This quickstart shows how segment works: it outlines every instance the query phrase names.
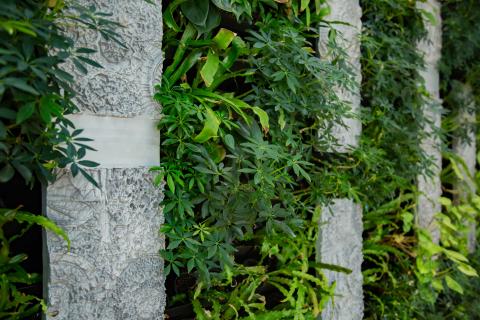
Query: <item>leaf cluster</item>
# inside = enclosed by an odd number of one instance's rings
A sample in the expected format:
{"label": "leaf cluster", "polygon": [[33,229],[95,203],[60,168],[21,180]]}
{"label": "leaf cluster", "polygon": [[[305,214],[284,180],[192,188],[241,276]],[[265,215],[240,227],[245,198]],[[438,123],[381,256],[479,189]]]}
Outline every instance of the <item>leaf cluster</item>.
{"label": "leaf cluster", "polygon": [[[164,14],[167,31],[164,41],[167,56],[162,83],[155,97],[163,105],[163,117],[159,124],[162,133],[161,166],[153,169],[159,172],[157,183],[166,180],[164,207],[165,223],[161,230],[167,236],[168,244],[162,255],[166,262],[166,273],[173,272],[180,276],[190,273],[196,277],[196,293],[190,297],[197,315],[200,319],[230,319],[259,317],[263,319],[309,319],[320,310],[333,291],[324,277],[316,278],[321,269],[336,267],[315,264],[314,240],[318,233],[316,208],[327,200],[317,186],[322,183],[314,178],[320,172],[313,158],[326,156],[326,152],[336,141],[331,132],[331,126],[350,114],[350,106],[339,99],[331,88],[350,88],[354,86],[350,69],[339,51],[337,61],[321,60],[316,53],[317,24],[328,10],[317,10],[313,1],[308,5],[309,18],[306,9],[293,2],[282,4],[267,1],[249,15],[248,30],[238,34],[225,27],[208,31],[198,28],[201,3],[188,9],[169,4]],[[236,256],[239,246],[246,245],[257,250],[259,257],[247,264]],[[270,302],[265,292],[266,287],[279,293],[284,301]],[[333,52],[337,49],[333,40],[328,44]],[[217,5],[217,1],[212,1],[209,6]],[[230,2],[235,6],[240,6],[239,2]]]}
{"label": "leaf cluster", "polygon": [[[118,41],[114,28],[119,26],[108,20],[108,14],[96,11],[95,7],[85,7],[73,1],[53,0],[46,1],[14,0],[5,0],[0,3],[0,183],[8,183],[16,174],[22,177],[27,185],[32,186],[36,183],[46,183],[54,180],[57,169],[69,168],[74,176],[80,173],[91,182],[97,184],[84,168],[97,167],[97,163],[84,159],[88,150],[93,150],[87,143],[92,140],[82,136],[82,129],[76,129],[67,116],[78,110],[72,101],[75,93],[72,89],[73,76],[61,68],[62,64],[73,63],[80,72],[86,72],[86,65],[102,67],[88,56],[95,51],[88,48],[74,48],[74,40],[68,36],[67,29],[73,25],[85,29],[93,29],[100,33],[106,40]],[[11,243],[22,236],[32,224],[37,224],[69,241],[65,233],[51,221],[42,216],[13,209],[0,208],[0,319],[24,319],[32,317],[40,311],[46,312],[46,306],[41,298],[24,293],[26,286],[42,280],[40,276],[26,272],[22,266],[27,257],[24,253],[14,254],[10,251]],[[18,232],[11,236],[4,234],[6,224],[13,224]]]}

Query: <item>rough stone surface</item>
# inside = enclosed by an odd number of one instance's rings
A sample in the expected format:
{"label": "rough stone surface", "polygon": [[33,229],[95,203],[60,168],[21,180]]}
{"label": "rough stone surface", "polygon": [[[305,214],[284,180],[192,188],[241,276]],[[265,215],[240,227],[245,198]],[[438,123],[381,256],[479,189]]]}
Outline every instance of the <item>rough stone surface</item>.
{"label": "rough stone surface", "polygon": [[[336,282],[334,300],[329,302],[321,317],[323,319],[346,320],[363,318],[363,300],[361,264],[363,260],[362,251],[362,214],[361,207],[349,199],[335,199],[331,205],[323,210],[322,218],[319,224],[319,236],[317,244],[317,259],[321,262],[343,266],[352,270],[350,275],[325,270],[325,275],[330,283]],[[349,62],[352,67],[358,87],[356,91],[350,91],[337,88],[336,91],[341,99],[350,103],[352,114],[358,114],[360,107],[360,85],[361,81],[360,48],[361,17],[362,11],[358,0],[333,0],[329,2],[331,12],[327,19],[331,21],[341,21],[348,24],[332,24],[337,31],[337,42],[346,52]],[[345,153],[350,152],[358,145],[361,132],[361,122],[354,118],[344,118],[345,127],[335,124],[332,133],[337,140],[339,145],[331,148],[331,152]],[[321,27],[319,31],[319,51],[321,58],[330,59],[327,47],[329,28]]]}
{"label": "rough stone surface", "polygon": [[[317,244],[317,259],[321,262],[343,266],[353,270],[350,275],[330,271],[326,271],[325,275],[330,283],[336,282],[335,295],[333,301],[329,302],[322,314],[321,318],[338,320],[363,319],[363,299],[361,266],[363,258],[362,253],[362,215],[360,206],[349,199],[335,199],[331,205],[323,210],[322,218],[319,224],[319,238]],[[337,31],[337,42],[346,52],[349,62],[353,69],[355,80],[359,85],[361,84],[360,45],[361,19],[362,11],[358,0],[337,0],[329,2],[331,10],[328,20],[333,21],[341,21],[349,24],[332,24]],[[337,139],[338,145],[331,148],[331,152],[345,153],[350,152],[358,145],[361,132],[361,122],[354,118],[343,118],[345,126],[334,125],[332,132],[333,136]],[[352,114],[357,114],[360,108],[360,85],[356,91],[350,91],[339,88],[335,89],[340,98],[351,105]],[[321,58],[330,59],[327,47],[329,28],[321,27],[319,31],[319,52]]]}
{"label": "rough stone surface", "polygon": [[160,77],[162,58],[161,46],[162,36],[162,13],[160,0],[154,6],[143,0],[81,0],[85,4],[95,4],[101,11],[114,13],[111,18],[126,27],[117,29],[127,48],[102,40],[100,36],[92,32],[69,30],[75,36],[79,46],[86,46],[98,50],[93,58],[103,65],[103,69],[90,68],[87,76],[72,71],[72,65],[64,65],[76,77],[77,103],[83,117],[91,117],[92,122],[103,123],[101,131],[90,130],[88,137],[95,139],[101,154],[105,155],[114,144],[125,152],[138,149],[138,135],[144,134],[145,143],[152,146],[151,153],[143,161],[137,157],[131,161],[116,153],[96,169],[88,171],[100,185],[98,189],[79,175],[74,179],[69,171],[63,171],[57,181],[46,188],[46,214],[67,232],[71,240],[71,250],[67,251],[65,243],[52,233],[46,233],[46,247],[44,251],[46,296],[49,309],[47,320],[86,320],[163,319],[165,296],[163,265],[158,253],[165,243],[158,232],[163,220],[160,208],[160,202],[163,196],[161,190],[153,186],[148,168],[159,155],[158,133],[150,128],[139,128],[126,135],[118,133],[118,124],[130,125],[136,121],[141,124],[151,124],[159,116],[159,107],[152,99],[154,85]]}
{"label": "rough stone surface", "polygon": [[[331,8],[331,12],[327,19],[329,21],[341,21],[349,24],[333,24],[333,28],[338,32],[337,42],[345,51],[351,66],[355,75],[355,80],[359,85],[355,91],[338,89],[337,92],[341,99],[350,103],[353,116],[359,113],[361,96],[360,95],[361,72],[360,57],[361,56],[360,47],[361,19],[362,11],[358,0],[334,0],[329,2]],[[338,146],[332,147],[333,151],[343,153],[348,152],[358,146],[361,132],[361,121],[354,118],[345,118],[344,121],[345,126],[335,125],[332,130],[332,135],[338,140]],[[329,59],[327,45],[329,28],[321,27],[319,38],[319,50],[320,56]]]}
{"label": "rough stone surface", "polygon": [[[464,160],[468,172],[465,172],[463,165],[459,168],[465,180],[456,182],[456,188],[459,192],[459,193],[455,200],[458,201],[469,199],[470,192],[475,193],[476,191],[476,185],[468,176],[475,177],[476,157],[476,135],[473,127],[476,122],[476,115],[474,111],[474,104],[470,87],[465,85],[462,93],[464,100],[468,105],[465,105],[458,116],[458,123],[460,127],[467,128],[467,137],[455,136],[453,139],[452,149],[455,154]],[[469,252],[473,253],[475,251],[476,243],[476,225],[474,221],[469,223],[470,229],[468,236],[468,246]]]}
{"label": "rough stone surface", "polygon": [[79,109],[83,112],[124,117],[143,116],[158,117],[158,107],[152,100],[154,92],[154,84],[159,82],[163,60],[163,55],[161,50],[162,34],[162,20],[161,1],[157,0],[155,5],[151,4],[144,0],[81,0],[85,5],[94,4],[99,11],[113,13],[112,20],[120,23],[123,27],[115,30],[121,37],[124,48],[112,41],[105,41],[99,33],[93,31],[77,30],[69,31],[75,36],[75,42],[78,47],[86,46],[98,51],[91,57],[103,66],[103,68],[95,68],[87,65],[88,75],[80,74],[71,64],[65,67],[76,76],[76,83],[74,88],[78,94],[75,99]]}
{"label": "rough stone surface", "polygon": [[422,2],[417,2],[417,6],[422,9],[432,13],[436,20],[436,24],[432,24],[427,20],[425,20],[427,28],[428,34],[427,38],[418,45],[420,52],[424,54],[425,64],[425,69],[420,72],[425,81],[425,85],[432,102],[424,107],[424,114],[431,120],[432,124],[426,126],[425,130],[430,136],[422,142],[422,147],[426,154],[433,159],[433,164],[431,168],[432,177],[418,176],[418,189],[421,194],[419,197],[416,220],[419,226],[426,229],[430,232],[432,239],[435,243],[439,242],[440,234],[435,221],[435,214],[441,211],[441,206],[438,199],[442,195],[440,175],[442,164],[440,141],[433,132],[435,127],[440,127],[441,123],[441,105],[439,91],[439,73],[437,65],[441,55],[441,27],[440,4],[435,0],[430,0],[424,3]]}
{"label": "rough stone surface", "polygon": [[51,233],[47,233],[47,243],[49,263],[48,299],[49,313],[47,319],[78,320],[163,319],[163,310],[165,303],[163,268],[163,263],[157,254],[164,242],[159,236],[158,230],[163,218],[158,209],[162,196],[159,190],[153,186],[148,168],[130,168],[128,169],[101,169],[89,171],[101,186],[97,188],[80,176],[73,178],[69,172],[64,172],[55,183],[48,187],[47,196],[47,215],[67,232],[71,241],[71,248],[68,252],[65,243],[62,239]]}
{"label": "rough stone surface", "polygon": [[323,209],[320,224],[320,235],[317,247],[318,258],[322,263],[334,264],[351,269],[352,273],[348,274],[325,270],[325,275],[331,283],[336,281],[335,295],[333,301],[330,301],[322,314],[323,319],[353,320],[363,318],[363,291],[362,289],[363,279],[361,271],[361,265],[363,260],[362,249],[362,211],[360,205],[356,204],[351,199],[335,199],[331,205]]}

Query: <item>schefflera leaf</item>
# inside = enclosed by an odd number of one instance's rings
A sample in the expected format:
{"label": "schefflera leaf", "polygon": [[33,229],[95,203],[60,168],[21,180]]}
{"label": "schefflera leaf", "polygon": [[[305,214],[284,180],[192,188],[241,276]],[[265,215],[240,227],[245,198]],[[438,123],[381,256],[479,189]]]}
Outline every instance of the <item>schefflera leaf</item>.
{"label": "schefflera leaf", "polygon": [[219,130],[220,121],[213,110],[207,107],[206,109],[204,126],[202,130],[194,139],[194,141],[200,143],[204,143],[210,139],[217,136],[218,128]]}

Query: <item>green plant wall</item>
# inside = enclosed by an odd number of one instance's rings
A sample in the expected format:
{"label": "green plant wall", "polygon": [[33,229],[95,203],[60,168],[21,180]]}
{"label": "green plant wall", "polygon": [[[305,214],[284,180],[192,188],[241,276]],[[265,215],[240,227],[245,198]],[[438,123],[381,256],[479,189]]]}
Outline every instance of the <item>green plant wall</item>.
{"label": "green plant wall", "polygon": [[[335,197],[350,197],[362,204],[364,211],[364,263],[365,319],[426,319],[439,296],[451,291],[460,292],[457,273],[476,277],[476,271],[470,265],[460,242],[450,241],[458,236],[464,222],[451,213],[463,209],[452,205],[447,194],[442,200],[444,212],[438,215],[443,241],[435,246],[427,232],[416,227],[414,219],[417,202],[416,178],[420,175],[430,175],[431,159],[424,155],[419,143],[427,136],[423,129],[427,123],[422,108],[431,102],[419,73],[425,63],[416,45],[426,37],[425,23],[434,23],[431,13],[418,9],[414,1],[388,1],[360,1],[363,10],[362,53],[362,112],[363,132],[360,147],[350,154],[334,154],[326,152],[334,140],[328,131],[327,123],[341,122],[350,108],[336,97],[332,88],[343,87],[348,90],[355,86],[333,31],[328,46],[339,57],[331,62],[319,60],[314,50],[319,26],[327,27],[328,6],[322,1],[210,1],[173,1],[164,11],[167,34],[164,40],[167,57],[163,82],[156,97],[164,105],[164,116],[159,127],[164,136],[158,182],[165,178],[167,185],[165,205],[166,225],[162,230],[168,237],[168,246],[162,254],[167,262],[166,272],[175,273],[177,281],[192,280],[188,291],[179,291],[171,297],[169,307],[190,302],[198,319],[298,319],[314,317],[320,312],[334,290],[321,275],[322,267],[347,272],[340,267],[315,264],[313,242],[317,236],[316,223],[322,206]],[[439,128],[436,132],[448,144],[448,132]],[[245,250],[253,259],[245,259]]]}

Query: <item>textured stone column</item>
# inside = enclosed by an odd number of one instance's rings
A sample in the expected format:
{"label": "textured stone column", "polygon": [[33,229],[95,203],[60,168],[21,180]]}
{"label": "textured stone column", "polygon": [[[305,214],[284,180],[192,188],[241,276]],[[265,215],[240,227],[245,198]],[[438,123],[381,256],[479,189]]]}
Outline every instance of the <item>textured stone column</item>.
{"label": "textured stone column", "polygon": [[[460,112],[458,116],[458,124],[462,130],[466,130],[466,137],[459,134],[454,136],[452,146],[453,152],[465,162],[466,168],[460,167],[460,171],[464,177],[464,181],[457,181],[455,188],[458,192],[455,200],[457,202],[468,200],[471,195],[470,193],[476,194],[476,186],[470,177],[475,177],[476,157],[476,138],[474,125],[476,122],[475,108],[470,85],[464,85],[463,92],[460,93],[465,104],[464,108]],[[475,251],[476,241],[476,225],[474,221],[469,222],[470,229],[468,235],[468,249],[471,254]]]}
{"label": "textured stone column", "polygon": [[126,27],[117,30],[121,35],[127,48],[103,40],[98,33],[69,30],[76,38],[76,44],[96,49],[94,57],[104,68],[89,68],[87,75],[79,74],[69,65],[64,67],[76,76],[77,105],[82,112],[70,118],[78,128],[85,129],[83,135],[96,140],[90,145],[99,151],[88,153],[87,158],[100,163],[100,167],[88,171],[100,185],[98,189],[79,175],[74,179],[69,171],[61,172],[58,180],[46,189],[46,214],[67,232],[71,240],[71,250],[67,251],[65,243],[52,233],[46,233],[45,266],[46,296],[49,308],[47,316],[48,320],[109,320],[162,319],[165,302],[163,264],[157,251],[164,245],[158,231],[163,219],[160,211],[161,191],[153,186],[148,168],[159,163],[159,136],[156,126],[159,110],[151,98],[153,94],[153,86],[158,80],[161,70],[162,54],[161,50],[162,26],[161,1],[153,5],[143,0],[84,0],[84,4],[95,4],[101,11],[114,13],[112,18]]}
{"label": "textured stone column", "polygon": [[432,13],[435,18],[435,25],[425,19],[425,23],[427,28],[428,33],[427,38],[418,45],[418,49],[423,53],[425,61],[425,69],[421,70],[421,74],[425,81],[425,86],[432,102],[424,107],[424,114],[432,123],[424,128],[429,137],[424,140],[421,145],[426,155],[432,158],[433,164],[430,169],[432,173],[431,177],[423,176],[418,176],[418,190],[420,194],[418,202],[416,221],[419,226],[426,229],[430,232],[432,239],[435,243],[439,242],[440,234],[435,221],[435,214],[441,211],[441,206],[438,199],[442,195],[440,176],[442,165],[442,160],[440,142],[433,129],[441,126],[441,104],[439,92],[439,73],[437,65],[441,55],[441,26],[440,5],[438,1],[434,0],[429,0],[426,2],[417,2],[417,7],[421,9]]}
{"label": "textured stone column", "polygon": [[[338,273],[326,270],[325,274],[331,283],[336,282],[334,301],[329,302],[322,314],[322,319],[350,320],[363,318],[363,298],[361,265],[363,260],[362,249],[362,208],[350,199],[334,199],[330,206],[323,208],[319,226],[320,230],[317,246],[317,255],[320,262],[343,266],[352,270],[351,274]],[[360,51],[361,9],[358,0],[332,0],[328,2],[331,8],[331,13],[327,18],[331,21],[342,21],[349,25],[333,24],[338,33],[337,43],[346,51],[349,62],[353,68],[356,82],[360,85],[361,81]],[[358,119],[346,118],[344,120],[346,127],[336,125],[333,130],[333,135],[337,138],[339,146],[332,148],[332,152],[346,153],[358,146],[361,129],[361,123]],[[337,94],[344,100],[350,102],[353,114],[360,110],[360,91],[359,86],[355,92],[337,89]],[[321,56],[328,58],[326,54],[326,44],[329,30],[325,28],[320,28],[319,52]]]}

